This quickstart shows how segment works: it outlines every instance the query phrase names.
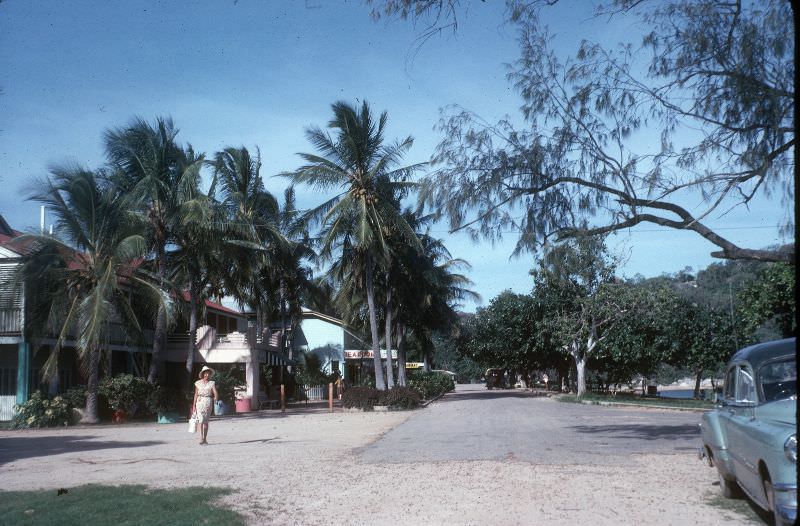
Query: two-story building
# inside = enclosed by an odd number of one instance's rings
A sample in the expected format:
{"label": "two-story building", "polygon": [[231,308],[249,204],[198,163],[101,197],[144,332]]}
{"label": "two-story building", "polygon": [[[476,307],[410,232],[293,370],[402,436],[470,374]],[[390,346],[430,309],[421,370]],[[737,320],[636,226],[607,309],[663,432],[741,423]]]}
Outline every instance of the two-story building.
{"label": "two-story building", "polygon": [[[58,375],[45,385],[41,381],[41,368],[48,356],[50,347],[55,343],[55,337],[36,335],[40,349],[34,354],[30,334],[26,339],[24,283],[17,283],[15,273],[23,258],[23,250],[9,242],[22,233],[11,228],[0,215],[0,421],[12,419],[14,404],[25,403],[32,390],[41,389],[54,393],[87,383],[81,375],[73,341],[68,338],[59,357]],[[287,363],[268,334],[258,335],[254,328],[248,328],[246,317],[241,312],[211,301],[205,301],[205,317],[198,330],[192,378],[196,378],[199,369],[206,364],[218,370],[237,368],[241,370],[246,383],[245,392],[251,399],[251,408],[257,408],[262,366],[282,367]],[[121,326],[111,323],[104,355],[108,361],[101,368],[112,375],[125,372],[144,376],[152,349],[153,330],[145,330],[145,340],[142,346],[132,345]],[[179,375],[186,375],[185,367],[189,344],[188,328],[180,323],[168,335],[164,354],[166,383],[180,386]]]}

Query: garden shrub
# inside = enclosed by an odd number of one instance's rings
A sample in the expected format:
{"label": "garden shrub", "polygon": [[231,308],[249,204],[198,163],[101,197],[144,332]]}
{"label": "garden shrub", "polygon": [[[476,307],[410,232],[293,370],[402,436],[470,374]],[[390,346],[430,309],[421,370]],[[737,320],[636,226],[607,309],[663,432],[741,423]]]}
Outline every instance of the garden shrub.
{"label": "garden shrub", "polygon": [[398,410],[405,409],[413,409],[419,406],[421,401],[419,392],[413,388],[396,386],[390,390],[381,392],[380,399],[380,405],[385,405],[392,409]]}
{"label": "garden shrub", "polygon": [[381,392],[375,389],[368,387],[362,387],[356,386],[345,390],[342,399],[342,405],[346,408],[356,408],[369,411],[373,409],[374,406],[379,404]]}
{"label": "garden shrub", "polygon": [[147,399],[147,406],[150,412],[156,414],[179,411],[179,405],[182,394],[178,389],[156,385],[151,391]]}
{"label": "garden shrub", "polygon": [[[233,405],[235,401],[235,394],[236,388],[244,383],[238,376],[231,371],[225,371],[223,372],[217,372],[211,379],[214,381],[219,399],[229,405]],[[192,397],[194,393],[194,390],[192,390]]]}
{"label": "garden shrub", "polygon": [[137,410],[146,408],[148,399],[152,386],[146,379],[129,374],[118,374],[120,375],[104,379],[101,383],[98,392],[106,398],[111,409],[115,411],[120,410],[124,411],[130,415],[136,414]]}
{"label": "garden shrub", "polygon": [[87,393],[86,386],[75,386],[68,389],[61,395],[69,404],[73,408],[81,409],[85,407]]}
{"label": "garden shrub", "polygon": [[435,372],[415,372],[409,376],[408,386],[418,391],[424,400],[430,400],[455,389],[455,385],[451,376],[445,373]]}
{"label": "garden shrub", "polygon": [[16,429],[27,428],[34,428],[64,426],[69,425],[71,416],[71,408],[69,402],[60,396],[56,396],[51,399],[47,398],[41,391],[36,391],[31,396],[29,400],[23,404],[14,406],[15,414],[12,420],[11,426]]}

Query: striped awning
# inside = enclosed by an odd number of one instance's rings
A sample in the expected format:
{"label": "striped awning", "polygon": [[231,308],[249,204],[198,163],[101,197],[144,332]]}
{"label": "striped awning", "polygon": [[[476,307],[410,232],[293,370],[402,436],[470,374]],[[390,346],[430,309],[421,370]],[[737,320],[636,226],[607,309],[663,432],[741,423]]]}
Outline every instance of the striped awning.
{"label": "striped awning", "polygon": [[272,351],[262,350],[259,359],[260,363],[263,363],[270,366],[285,366],[290,365],[289,362],[281,353]]}

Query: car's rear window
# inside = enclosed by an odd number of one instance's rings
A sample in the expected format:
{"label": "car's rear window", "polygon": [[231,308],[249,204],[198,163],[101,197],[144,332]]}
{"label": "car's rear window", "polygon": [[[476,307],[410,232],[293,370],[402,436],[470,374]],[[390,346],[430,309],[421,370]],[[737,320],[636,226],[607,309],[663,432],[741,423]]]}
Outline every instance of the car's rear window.
{"label": "car's rear window", "polygon": [[761,367],[760,372],[761,387],[765,402],[769,402],[796,397],[797,391],[797,377],[796,360],[793,356],[784,360],[768,363]]}

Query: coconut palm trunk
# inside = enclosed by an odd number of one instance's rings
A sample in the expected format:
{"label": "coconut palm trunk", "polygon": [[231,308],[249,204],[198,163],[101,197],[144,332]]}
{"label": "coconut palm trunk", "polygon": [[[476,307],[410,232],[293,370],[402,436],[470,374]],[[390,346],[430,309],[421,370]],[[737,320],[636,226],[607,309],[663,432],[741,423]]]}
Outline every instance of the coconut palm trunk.
{"label": "coconut palm trunk", "polygon": [[392,302],[392,289],[387,276],[387,284],[385,318],[385,340],[387,349],[386,374],[387,388],[392,389],[395,385],[392,357],[392,311],[393,307]]}
{"label": "coconut palm trunk", "polygon": [[379,335],[377,318],[375,306],[374,293],[373,271],[372,258],[368,256],[366,267],[366,288],[369,316],[372,343],[373,359],[376,388],[379,390],[385,390],[386,388],[379,345]]}
{"label": "coconut palm trunk", "polygon": [[405,338],[406,326],[401,321],[397,326],[397,344],[398,366],[398,385],[404,387],[407,385],[406,367]]}
{"label": "coconut palm trunk", "polygon": [[98,412],[99,406],[98,400],[99,378],[100,350],[94,345],[89,351],[87,387],[87,394],[84,415],[80,422],[84,424],[96,424],[100,421]]}
{"label": "coconut palm trunk", "polygon": [[[198,303],[199,293],[196,289],[196,286],[190,284],[189,291],[190,314],[189,319],[189,339],[185,367],[188,380],[187,386],[191,386],[193,377],[194,357],[197,344],[198,314]],[[192,279],[192,284],[196,281]]]}

